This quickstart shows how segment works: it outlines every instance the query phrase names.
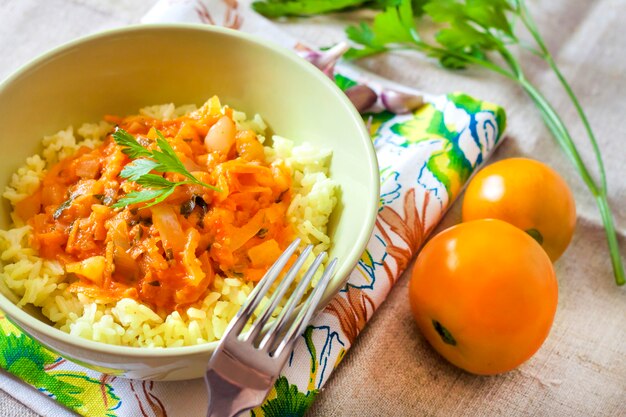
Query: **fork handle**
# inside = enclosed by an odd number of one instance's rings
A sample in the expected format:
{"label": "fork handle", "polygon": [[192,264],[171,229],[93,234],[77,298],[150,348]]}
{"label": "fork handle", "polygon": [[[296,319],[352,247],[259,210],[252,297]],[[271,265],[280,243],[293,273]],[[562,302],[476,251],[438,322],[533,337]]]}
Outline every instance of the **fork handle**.
{"label": "fork handle", "polygon": [[205,379],[209,388],[209,399],[207,417],[234,417],[245,411],[247,411],[261,404],[265,398],[266,392],[249,389],[243,389],[239,386],[234,384],[220,375],[219,373],[213,370],[209,370],[205,375]]}
{"label": "fork handle", "polygon": [[235,403],[241,391],[242,389],[232,384],[213,371],[209,370],[205,376],[209,390],[209,397],[207,417],[234,417],[242,411]]}

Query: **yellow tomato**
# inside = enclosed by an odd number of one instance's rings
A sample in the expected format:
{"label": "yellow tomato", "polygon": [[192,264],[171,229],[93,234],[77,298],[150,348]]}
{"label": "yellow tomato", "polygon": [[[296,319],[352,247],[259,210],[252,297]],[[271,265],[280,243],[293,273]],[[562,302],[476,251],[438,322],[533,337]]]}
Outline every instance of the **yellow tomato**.
{"label": "yellow tomato", "polygon": [[556,277],[550,260],[537,242],[517,228],[499,220],[476,220],[449,228],[437,235],[422,249],[415,263],[409,288],[409,296],[413,314],[419,328],[434,349],[453,364],[471,373],[487,375],[505,372],[518,366],[532,356],[540,347],[549,333],[556,310],[558,294]]}
{"label": "yellow tomato", "polygon": [[566,249],[572,237],[576,220],[576,212],[574,199],[565,181],[551,168],[540,162],[523,158],[511,158],[494,163],[481,170],[470,183],[465,194],[462,210],[463,221],[490,218],[503,220],[527,232],[540,243],[552,261],[557,260]]}

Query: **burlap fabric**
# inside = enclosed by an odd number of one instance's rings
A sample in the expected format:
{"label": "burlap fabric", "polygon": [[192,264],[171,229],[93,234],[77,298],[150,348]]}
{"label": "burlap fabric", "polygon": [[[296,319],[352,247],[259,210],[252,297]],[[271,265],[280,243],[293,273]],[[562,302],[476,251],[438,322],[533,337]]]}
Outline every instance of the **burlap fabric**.
{"label": "burlap fabric", "polygon": [[[500,104],[508,111],[508,138],[491,161],[512,156],[526,156],[546,162],[562,174],[574,192],[578,210],[578,225],[572,244],[556,265],[560,291],[559,306],[552,331],[545,344],[533,358],[517,370],[497,377],[476,377],[460,371],[443,361],[427,344],[413,324],[407,298],[408,273],[401,278],[387,300],[370,322],[309,412],[309,416],[497,416],[626,416],[626,289],[615,286],[599,216],[590,194],[549,134],[530,100],[511,83],[494,75],[474,70],[456,74],[440,69],[412,54],[372,58],[361,63],[369,70],[399,82],[433,93],[460,91]],[[623,254],[626,258],[626,125],[626,31],[622,20],[626,12],[626,2],[622,0],[545,0],[530,4],[548,45],[579,96],[596,131],[604,156],[613,206]],[[135,22],[152,6],[153,0],[0,0],[0,79],[40,53],[82,35]],[[570,126],[586,161],[593,162],[585,140],[583,129],[552,74],[532,56],[524,56],[530,79],[546,91]],[[340,22],[314,18],[283,23],[283,29],[311,44],[324,45],[343,37]],[[20,397],[26,405],[14,400],[16,382],[5,374],[0,374],[0,416],[36,416],[27,405],[32,401],[50,401],[36,392]],[[460,221],[460,206],[457,202],[438,229]]]}

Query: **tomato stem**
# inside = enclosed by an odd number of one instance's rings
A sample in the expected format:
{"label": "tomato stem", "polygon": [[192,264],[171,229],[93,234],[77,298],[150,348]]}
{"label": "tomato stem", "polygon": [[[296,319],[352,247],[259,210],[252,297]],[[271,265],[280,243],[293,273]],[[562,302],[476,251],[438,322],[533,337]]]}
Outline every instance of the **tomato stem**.
{"label": "tomato stem", "polygon": [[455,339],[452,335],[439,321],[433,320],[432,319],[432,323],[435,330],[439,335],[443,341],[445,343],[454,346],[456,346],[457,343]]}
{"label": "tomato stem", "polygon": [[536,229],[532,228],[525,231],[528,234],[541,245],[542,245],[544,240],[542,235],[540,231]]}

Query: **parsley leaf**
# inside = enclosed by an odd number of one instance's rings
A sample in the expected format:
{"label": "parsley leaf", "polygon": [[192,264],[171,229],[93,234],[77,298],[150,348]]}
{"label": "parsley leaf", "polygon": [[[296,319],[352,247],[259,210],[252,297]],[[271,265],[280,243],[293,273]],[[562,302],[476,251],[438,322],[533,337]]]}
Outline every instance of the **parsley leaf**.
{"label": "parsley leaf", "polygon": [[[257,12],[267,17],[272,18],[287,16],[308,16],[343,11],[347,11],[364,8],[369,9],[383,9],[390,6],[396,6],[400,4],[401,0],[265,0],[267,1],[257,0],[252,3],[252,8]],[[412,0],[413,10],[417,16],[423,14],[423,7],[429,0]]]}
{"label": "parsley leaf", "polygon": [[[120,173],[120,177],[135,182],[144,189],[137,191],[132,191],[117,201],[112,207],[117,208],[122,208],[129,205],[151,201],[145,208],[162,202],[173,193],[178,186],[188,184],[196,184],[221,192],[219,188],[200,181],[187,170],[167,140],[160,131],[156,131],[158,137],[156,142],[158,150],[150,150],[142,146],[130,133],[118,128],[113,135],[115,142],[122,147],[122,151],[135,160],[125,166]],[[152,171],[163,174],[168,172],[177,173],[186,177],[186,181],[175,182],[168,180],[161,175],[153,174]]]}
{"label": "parsley leaf", "polygon": [[137,184],[148,187],[155,188],[167,188],[181,183],[174,182],[170,181],[159,175],[153,174],[147,174],[136,180]]}
{"label": "parsley leaf", "polygon": [[125,166],[121,172],[120,176],[131,181],[138,181],[141,177],[146,175],[150,173],[150,172],[159,168],[159,164],[153,160],[147,159],[136,159],[136,160]]}
{"label": "parsley leaf", "polygon": [[146,156],[150,157],[151,152],[138,143],[134,136],[122,129],[117,128],[112,136],[117,144],[123,147],[122,152],[134,159],[139,157]]}
{"label": "parsley leaf", "polygon": [[436,34],[435,38],[440,45],[444,47],[444,51],[432,52],[428,55],[438,58],[442,66],[453,69],[463,68],[472,61],[463,58],[463,55],[485,61],[489,61],[488,51],[504,51],[506,42],[516,40],[512,27],[507,18],[505,13],[512,10],[507,0],[474,0],[464,4],[454,0],[442,0],[435,2],[431,2],[424,6],[424,11],[432,18],[434,22],[446,25]]}
{"label": "parsley leaf", "polygon": [[188,171],[180,160],[171,146],[167,141],[160,131],[157,130],[157,144],[161,151],[152,151],[152,157],[158,164],[158,171],[163,172],[173,172],[178,173],[188,178],[194,183],[210,188],[215,188],[198,180]]}
{"label": "parsley leaf", "polygon": [[441,23],[448,23],[454,26],[460,23],[474,24],[484,29],[497,30],[513,38],[515,37],[511,26],[507,17],[506,13],[513,10],[508,0],[474,0],[464,3],[452,0],[429,1],[424,7],[425,12],[431,17],[434,22]]}
{"label": "parsley leaf", "polygon": [[382,12],[377,14],[371,27],[362,22],[359,26],[350,26],[346,29],[346,33],[349,39],[362,46],[362,48],[353,48],[346,53],[346,58],[351,59],[358,58],[383,52],[389,49],[394,45],[406,43],[412,43],[419,38],[414,28],[415,26],[413,15],[412,3],[407,0],[402,1],[398,4],[389,6]]}
{"label": "parsley leaf", "polygon": [[168,188],[154,189],[146,189],[139,191],[132,191],[120,199],[111,207],[116,208],[123,208],[129,205],[141,203],[153,200],[151,203],[145,205],[144,207],[149,207],[159,203],[166,199],[170,195],[172,194],[176,187],[174,186]]}
{"label": "parsley leaf", "polygon": [[365,0],[271,0],[269,1],[256,1],[252,3],[252,8],[257,12],[267,17],[274,18],[284,16],[301,16],[325,13],[342,10],[352,7],[361,6],[369,1]]}

